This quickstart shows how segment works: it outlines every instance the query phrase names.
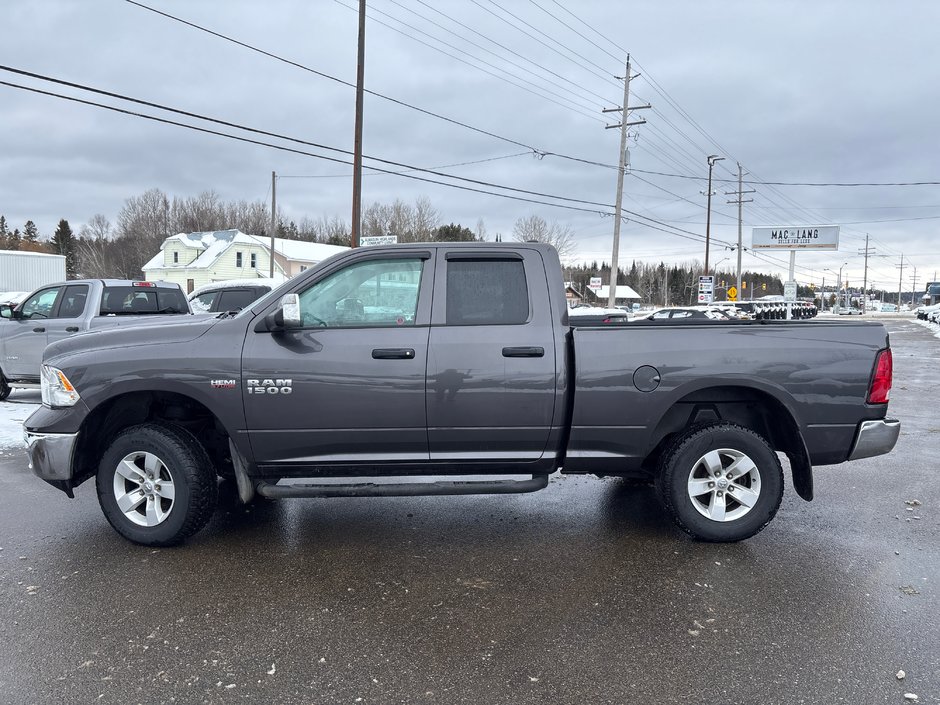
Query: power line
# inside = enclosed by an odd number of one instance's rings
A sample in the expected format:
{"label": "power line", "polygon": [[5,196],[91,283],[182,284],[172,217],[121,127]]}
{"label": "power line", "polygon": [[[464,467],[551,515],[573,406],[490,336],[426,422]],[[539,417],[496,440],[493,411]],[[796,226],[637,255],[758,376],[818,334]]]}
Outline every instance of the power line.
{"label": "power line", "polygon": [[[940,185],[940,181],[916,181],[894,182],[811,182],[777,181],[746,180],[742,183],[750,185],[783,186],[830,187],[886,187],[895,186],[899,187],[912,186]],[[674,178],[692,179],[701,178],[680,174],[634,169],[643,173]],[[717,178],[713,181],[720,182],[736,183],[736,179],[723,179]]]}
{"label": "power line", "polygon": [[[531,155],[530,151],[516,153],[487,158],[476,160],[440,165],[427,168],[434,170],[480,164],[522,156]],[[290,175],[278,174],[277,179],[306,179],[329,178],[347,178],[351,176],[350,172],[341,174],[301,175]],[[416,170],[416,169],[402,171],[386,172],[389,174],[396,175]]]}

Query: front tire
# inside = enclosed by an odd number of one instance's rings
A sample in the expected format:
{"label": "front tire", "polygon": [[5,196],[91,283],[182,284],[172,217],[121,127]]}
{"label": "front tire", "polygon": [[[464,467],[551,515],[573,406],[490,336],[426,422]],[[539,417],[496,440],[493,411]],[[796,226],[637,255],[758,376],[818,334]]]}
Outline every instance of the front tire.
{"label": "front tire", "polygon": [[697,539],[712,542],[734,542],[749,538],[763,529],[774,517],[781,503],[783,492],[783,473],[778,457],[763,437],[744,427],[729,423],[717,423],[693,429],[678,438],[663,455],[656,483],[657,492],[662,503],[679,527]]}
{"label": "front tire", "polygon": [[7,399],[11,392],[12,391],[4,375],[0,371],[0,401]]}
{"label": "front tire", "polygon": [[97,492],[101,508],[112,527],[130,541],[147,546],[168,546],[178,544],[204,527],[215,511],[218,493],[215,470],[205,450],[193,435],[180,427],[156,423],[146,423],[126,429],[117,436],[102,457],[97,474]]}

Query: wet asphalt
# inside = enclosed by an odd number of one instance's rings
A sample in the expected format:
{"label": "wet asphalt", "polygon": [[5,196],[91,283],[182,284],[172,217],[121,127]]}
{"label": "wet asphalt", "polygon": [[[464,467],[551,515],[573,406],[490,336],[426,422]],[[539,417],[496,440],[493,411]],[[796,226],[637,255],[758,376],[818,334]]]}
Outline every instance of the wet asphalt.
{"label": "wet asphalt", "polygon": [[788,488],[778,516],[764,532],[741,544],[713,545],[690,541],[661,513],[650,489],[588,477],[555,478],[546,491],[523,496],[262,501],[244,508],[224,484],[221,511],[208,527],[181,548],[155,550],[132,545],[113,532],[99,511],[92,483],[81,486],[74,501],[30,475],[23,452],[4,450],[0,470],[0,703],[592,703],[903,703],[908,692],[924,703],[940,703],[940,338],[909,320],[888,320],[896,362],[890,414],[903,419],[902,437],[891,455],[816,470],[816,500],[806,504]]}

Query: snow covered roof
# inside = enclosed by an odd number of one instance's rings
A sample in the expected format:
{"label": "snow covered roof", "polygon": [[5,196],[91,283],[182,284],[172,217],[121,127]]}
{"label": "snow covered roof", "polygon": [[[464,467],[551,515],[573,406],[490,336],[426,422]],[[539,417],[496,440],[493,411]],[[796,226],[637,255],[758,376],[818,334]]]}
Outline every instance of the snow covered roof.
{"label": "snow covered roof", "polygon": [[[621,299],[641,299],[642,297],[634,290],[625,284],[618,282],[616,288],[616,298]],[[591,290],[599,300],[609,299],[610,292],[608,284]]]}
{"label": "snow covered roof", "polygon": [[[238,244],[259,246],[270,249],[270,239],[243,233],[236,229],[232,230],[184,233],[168,237],[161,245],[161,251],[144,265],[143,270],[148,271],[163,269],[202,269],[211,267],[225,251]],[[350,248],[303,241],[275,238],[275,252],[289,260],[307,263],[317,263],[335,254]],[[176,242],[188,248],[200,251],[198,257],[192,262],[173,265],[165,265],[162,251],[170,244]]]}
{"label": "snow covered roof", "polygon": [[277,275],[273,278],[265,277],[226,280],[209,283],[196,288],[188,297],[191,300],[205,291],[212,290],[216,290],[249,286],[267,285],[273,289],[283,283],[287,279],[284,275]]}

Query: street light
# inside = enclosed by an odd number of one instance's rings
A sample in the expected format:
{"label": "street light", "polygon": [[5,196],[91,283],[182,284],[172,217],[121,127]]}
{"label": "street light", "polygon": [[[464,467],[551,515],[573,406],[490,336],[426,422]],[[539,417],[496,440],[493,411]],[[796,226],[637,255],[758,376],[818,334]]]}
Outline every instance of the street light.
{"label": "street light", "polygon": [[[838,269],[837,276],[838,274],[837,285],[837,294],[836,305],[834,309],[837,314],[840,307],[841,289],[842,275],[842,271],[844,267],[848,265],[847,261]],[[824,271],[836,273],[836,270],[825,268]]]}
{"label": "street light", "polygon": [[706,277],[709,273],[709,256],[710,234],[711,198],[713,194],[712,187],[712,173],[715,162],[725,159],[716,155],[709,155],[707,159],[709,170],[707,196],[706,240],[705,241],[705,256],[704,271]]}

